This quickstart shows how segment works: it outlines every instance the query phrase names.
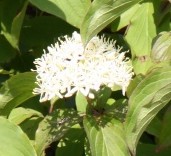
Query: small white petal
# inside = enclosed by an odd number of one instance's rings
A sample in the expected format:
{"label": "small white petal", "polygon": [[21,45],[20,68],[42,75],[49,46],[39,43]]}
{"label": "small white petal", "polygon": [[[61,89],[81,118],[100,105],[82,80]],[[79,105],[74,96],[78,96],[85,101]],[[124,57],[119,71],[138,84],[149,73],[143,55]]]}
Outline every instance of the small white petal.
{"label": "small white petal", "polygon": [[89,92],[88,96],[90,99],[94,99],[95,98],[94,94],[90,93]]}
{"label": "small white petal", "polygon": [[40,100],[41,102],[53,99],[56,95],[60,98],[66,97],[70,97],[78,91],[80,91],[84,96],[88,96],[90,98],[95,98],[94,95],[89,90],[99,91],[102,86],[106,85],[111,88],[118,86],[122,88],[122,92],[124,96],[127,87],[131,79],[133,74],[132,67],[129,62],[129,58],[125,58],[125,52],[120,53],[122,47],[115,47],[116,41],[110,40],[105,38],[104,36],[100,37],[97,36],[93,37],[87,45],[85,49],[82,43],[80,34],[74,31],[71,37],[65,36],[62,38],[58,38],[58,42],[53,45],[47,46],[47,53],[45,50],[41,58],[35,59],[34,63],[36,67],[36,70],[31,70],[37,72],[36,83],[39,86],[33,90],[33,94],[40,94]]}

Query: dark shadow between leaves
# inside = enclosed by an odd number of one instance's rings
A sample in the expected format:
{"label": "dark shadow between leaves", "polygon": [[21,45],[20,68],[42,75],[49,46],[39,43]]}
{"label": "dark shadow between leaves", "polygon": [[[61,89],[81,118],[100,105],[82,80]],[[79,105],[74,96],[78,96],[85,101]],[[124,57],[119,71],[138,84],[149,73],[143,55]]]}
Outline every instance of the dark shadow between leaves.
{"label": "dark shadow between leaves", "polygon": [[[74,109],[58,109],[53,112],[43,120],[39,126],[38,132],[37,134],[37,138],[36,142],[39,143],[38,148],[42,151],[52,143],[52,142],[60,140],[66,133],[67,132],[71,129],[72,126],[82,121],[82,117],[79,115],[77,113]],[[41,143],[38,142],[42,139]]]}

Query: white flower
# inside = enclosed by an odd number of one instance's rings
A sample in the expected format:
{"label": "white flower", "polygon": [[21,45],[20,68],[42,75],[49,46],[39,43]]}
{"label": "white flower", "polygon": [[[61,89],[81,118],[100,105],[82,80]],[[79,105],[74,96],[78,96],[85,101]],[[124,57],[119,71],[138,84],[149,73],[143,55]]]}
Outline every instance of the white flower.
{"label": "white flower", "polygon": [[88,96],[90,98],[95,98],[91,91],[93,90],[97,91],[100,90],[100,87],[105,85],[113,89],[119,86],[122,90],[123,94],[125,94],[126,89],[131,79],[133,74],[129,59],[125,57],[125,52],[120,53],[121,49],[120,47],[116,48],[115,45],[115,41],[107,39],[106,40],[104,36],[100,37],[96,36],[92,38],[85,48],[85,50],[81,40],[81,36],[77,32],[73,32],[72,37],[65,36],[62,38],[58,38],[58,42],[53,45],[47,47],[48,52],[44,51],[44,53],[41,58],[37,58],[34,62],[36,66],[36,70],[32,70],[37,72],[36,82],[38,87],[33,90],[33,94],[40,94],[40,102],[53,99],[56,96],[60,98],[72,96],[77,91],[81,92],[84,96]]}

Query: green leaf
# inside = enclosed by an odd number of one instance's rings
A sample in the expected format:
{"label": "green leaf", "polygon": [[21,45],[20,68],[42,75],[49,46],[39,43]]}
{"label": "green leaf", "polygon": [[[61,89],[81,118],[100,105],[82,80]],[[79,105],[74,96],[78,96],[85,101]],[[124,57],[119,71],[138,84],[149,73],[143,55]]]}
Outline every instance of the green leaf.
{"label": "green leaf", "polygon": [[127,145],[125,141],[125,134],[123,128],[123,124],[117,120],[113,118],[110,118],[106,116],[104,116],[101,118],[96,117],[92,116],[87,116],[84,120],[83,122],[84,126],[90,145],[92,156],[115,156],[113,155],[120,156],[130,156]]}
{"label": "green leaf", "polygon": [[171,3],[170,3],[167,1],[155,0],[157,1],[152,1],[155,3],[153,3],[155,10],[154,16],[156,17],[156,20],[155,20],[158,31],[158,33],[164,31],[170,31],[171,29],[170,29],[171,27],[169,26],[171,13],[170,11],[171,9]]}
{"label": "green leaf", "polygon": [[11,110],[17,106],[21,104],[27,100],[35,96],[32,92],[36,85],[35,83],[36,77],[35,73],[31,72],[28,72],[24,73],[18,74],[14,76],[13,76],[8,80],[7,80],[1,88],[0,91],[0,115],[7,116],[8,116]]}
{"label": "green leaf", "polygon": [[[112,26],[112,30],[115,31],[120,29],[124,27],[124,26],[128,26],[126,31],[126,35],[125,37],[127,41],[130,46],[133,58],[134,73],[138,74],[140,73],[145,75],[150,69],[156,68],[156,66],[165,66],[169,63],[165,64],[155,65],[151,59],[150,57],[152,40],[156,35],[159,32],[168,30],[168,20],[167,16],[166,19],[162,19],[166,14],[168,17],[168,11],[165,12],[165,10],[168,10],[168,6],[159,0],[154,1],[152,0],[144,0],[143,2],[136,5],[131,8],[127,11],[123,13],[120,17],[113,22]],[[164,11],[162,7],[162,6],[165,6]]]}
{"label": "green leaf", "polygon": [[12,123],[7,120],[7,119],[0,117],[0,136],[0,155],[11,156],[36,156],[36,153],[31,143],[27,137],[19,127]]}
{"label": "green leaf", "polygon": [[58,140],[62,138],[71,127],[81,121],[81,117],[79,116],[75,110],[71,109],[59,109],[57,110],[56,110],[51,114],[45,117],[40,123],[36,133],[35,146],[36,151],[38,155],[39,156],[41,156],[44,152],[45,148],[46,148],[53,142]]}
{"label": "green leaf", "polygon": [[146,132],[150,134],[155,136],[155,137],[159,138],[161,132],[162,126],[162,121],[156,116],[151,122],[146,129]]}
{"label": "green leaf", "polygon": [[56,156],[67,156],[71,155],[76,156],[83,156],[84,150],[84,145],[85,135],[84,130],[78,125],[76,125],[70,129],[67,133],[63,139],[62,138],[58,144],[58,146],[56,152]]}
{"label": "green leaf", "polygon": [[129,98],[130,96],[139,83],[143,80],[144,76],[140,74],[136,76],[130,83],[127,89],[127,92],[126,93]]}
{"label": "green leaf", "polygon": [[130,21],[131,23],[125,37],[127,41],[131,48],[131,52],[133,57],[148,56],[150,56],[149,55],[151,51],[151,46],[152,40],[156,35],[156,27],[154,19],[154,7],[152,1],[152,0],[145,2],[140,5],[138,10],[137,11],[134,15],[131,21]]}
{"label": "green leaf", "polygon": [[107,87],[103,87],[98,91],[92,91],[95,96],[95,98],[93,99],[89,99],[85,97],[85,96],[78,92],[76,96],[76,102],[77,110],[83,113],[85,113],[87,109],[88,104],[90,106],[88,103],[88,102],[92,104],[91,105],[97,109],[99,109],[99,110],[104,108],[109,97],[110,97],[111,93],[111,89]]}
{"label": "green leaf", "polygon": [[135,151],[137,143],[141,135],[146,128],[150,122],[156,115],[171,99],[171,67],[167,67],[169,68],[160,68],[155,70],[148,75],[147,75],[145,79],[143,79],[133,92],[129,100],[129,105],[125,123],[125,127],[127,143],[128,144],[131,151],[135,154]]}
{"label": "green leaf", "polygon": [[127,26],[128,26],[128,30],[129,29],[129,25],[132,23],[130,22],[132,18],[135,14],[139,8],[140,4],[137,4],[131,7],[126,11],[121,14],[117,19],[113,21],[111,25],[111,29],[113,32],[118,31],[123,28]]}
{"label": "green leaf", "polygon": [[39,117],[43,117],[43,115],[39,112],[33,109],[26,108],[20,107],[16,107],[18,108],[13,109],[9,115],[8,119],[14,123],[18,125],[19,124],[21,123],[27,119],[32,117],[35,116]]}
{"label": "green leaf", "polygon": [[86,98],[81,92],[77,92],[76,97],[75,101],[76,99],[76,103],[77,111],[84,113],[86,112],[86,107],[87,109],[88,102]]}
{"label": "green leaf", "polygon": [[128,106],[128,100],[126,99],[121,99],[115,100],[111,98],[109,99],[108,100],[104,108],[105,111],[103,112],[111,117],[113,117],[117,119],[122,122],[126,121],[125,120],[125,117],[127,112]]}
{"label": "green leaf", "polygon": [[130,24],[125,37],[126,40],[130,46],[133,59],[134,72],[137,74],[141,73],[145,75],[153,64],[151,59],[150,57],[152,40],[156,35],[158,30],[155,21],[156,21],[156,17],[155,10],[154,6],[158,7],[160,5],[159,0],[156,0],[155,2],[152,0],[145,0],[144,2],[139,5],[139,7],[130,21]]}
{"label": "green leaf", "polygon": [[161,33],[155,38],[153,42],[154,42],[153,45],[151,54],[151,58],[157,63],[164,61],[171,61],[171,32],[163,32]]}
{"label": "green leaf", "polygon": [[95,98],[91,100],[91,104],[94,105],[95,108],[98,109],[103,109],[106,105],[107,101],[111,95],[112,92],[110,88],[108,87],[102,87],[99,91],[95,92],[97,91],[94,92]]}
{"label": "green leaf", "polygon": [[29,0],[30,2],[41,10],[49,13],[56,16],[61,18],[69,23],[74,26],[78,28],[80,28],[80,26],[85,15],[91,3],[91,1],[89,0],[66,0],[42,0]]}
{"label": "green leaf", "polygon": [[122,0],[118,1],[108,0],[94,0],[85,17],[81,26],[81,34],[83,41],[84,44],[86,45],[91,38],[98,33],[103,29],[115,19],[120,16],[123,12],[127,10],[131,7],[137,3],[141,1],[142,0]]}
{"label": "green leaf", "polygon": [[[141,63],[147,62],[148,65],[148,63],[151,51],[152,40],[157,34],[159,32],[168,30],[168,24],[169,26],[168,20],[163,21],[163,23],[161,23],[161,19],[165,14],[162,7],[164,5],[167,7],[166,4],[163,4],[165,2],[161,2],[161,0],[154,0],[156,1],[150,0],[144,0],[143,2],[138,5],[137,4],[138,8],[137,10],[129,21],[129,25],[125,37],[127,41],[130,46],[133,58],[137,58],[137,59],[140,63],[136,65],[138,67],[136,68],[141,67]],[[147,58],[143,61],[142,62],[142,57],[146,57]],[[143,68],[149,68],[148,66],[146,67]],[[168,9],[164,8],[165,11],[165,9],[167,10]]]}
{"label": "green leaf", "polygon": [[99,92],[98,92],[96,96],[98,97],[96,97],[97,101],[97,105],[102,107],[102,109],[104,105],[105,106],[107,101],[111,95],[112,92],[110,88],[108,87],[105,87],[101,88]]}
{"label": "green leaf", "polygon": [[145,56],[141,56],[134,58],[132,63],[134,71],[134,72],[136,75],[140,74],[145,75],[150,71],[154,64],[151,59],[150,56],[146,55]]}
{"label": "green leaf", "polygon": [[17,53],[16,49],[13,48],[3,35],[0,35],[0,63],[4,63],[8,62],[13,58],[14,58]]}
{"label": "green leaf", "polygon": [[171,108],[170,106],[164,115],[161,128],[161,132],[159,138],[159,148],[167,147],[171,146],[171,121],[170,123],[171,119]]}
{"label": "green leaf", "polygon": [[88,140],[87,136],[85,139],[84,146],[85,156],[93,156],[91,154],[90,145],[88,141]]}
{"label": "green leaf", "polygon": [[5,0],[7,1],[4,1],[2,15],[1,20],[2,33],[13,47],[18,50],[19,50],[18,44],[19,42],[20,33],[23,21],[25,14],[25,12],[27,7],[28,1],[24,0],[17,0],[13,1],[9,0]]}
{"label": "green leaf", "polygon": [[[169,13],[171,6],[168,2],[164,1],[157,0],[153,3],[155,10],[154,14],[156,21],[155,21],[158,31],[159,32],[164,31],[162,30],[168,31],[170,30],[169,25],[170,15]],[[141,7],[140,5],[142,4],[137,4],[135,5],[127,10],[128,11],[123,12],[117,19],[112,22],[111,27],[111,29],[113,32],[118,31],[123,28],[127,26],[129,31],[129,26],[133,25],[132,24],[131,21],[134,16],[139,11],[137,10]],[[145,0],[143,1],[146,2]]]}

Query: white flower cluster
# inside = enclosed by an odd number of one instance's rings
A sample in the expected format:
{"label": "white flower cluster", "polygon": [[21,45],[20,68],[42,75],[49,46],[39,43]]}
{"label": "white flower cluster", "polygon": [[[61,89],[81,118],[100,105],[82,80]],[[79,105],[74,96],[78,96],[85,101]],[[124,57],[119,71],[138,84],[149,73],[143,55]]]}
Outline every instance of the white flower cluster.
{"label": "white flower cluster", "polygon": [[94,98],[94,94],[90,91],[96,91],[100,90],[100,87],[105,85],[111,88],[120,87],[123,93],[124,94],[127,87],[133,75],[131,66],[128,58],[125,58],[125,52],[120,53],[121,48],[115,48],[115,41],[107,39],[104,36],[100,37],[96,36],[92,38],[85,48],[82,43],[80,34],[74,32],[71,37],[65,36],[62,38],[58,38],[58,42],[53,45],[47,47],[48,52],[44,51],[44,53],[41,58],[37,58],[34,62],[36,66],[37,77],[36,76],[38,87],[33,90],[33,94],[40,94],[40,102],[53,99],[56,96],[60,98],[72,96],[77,91],[81,92],[84,96],[88,96],[90,98]]}

